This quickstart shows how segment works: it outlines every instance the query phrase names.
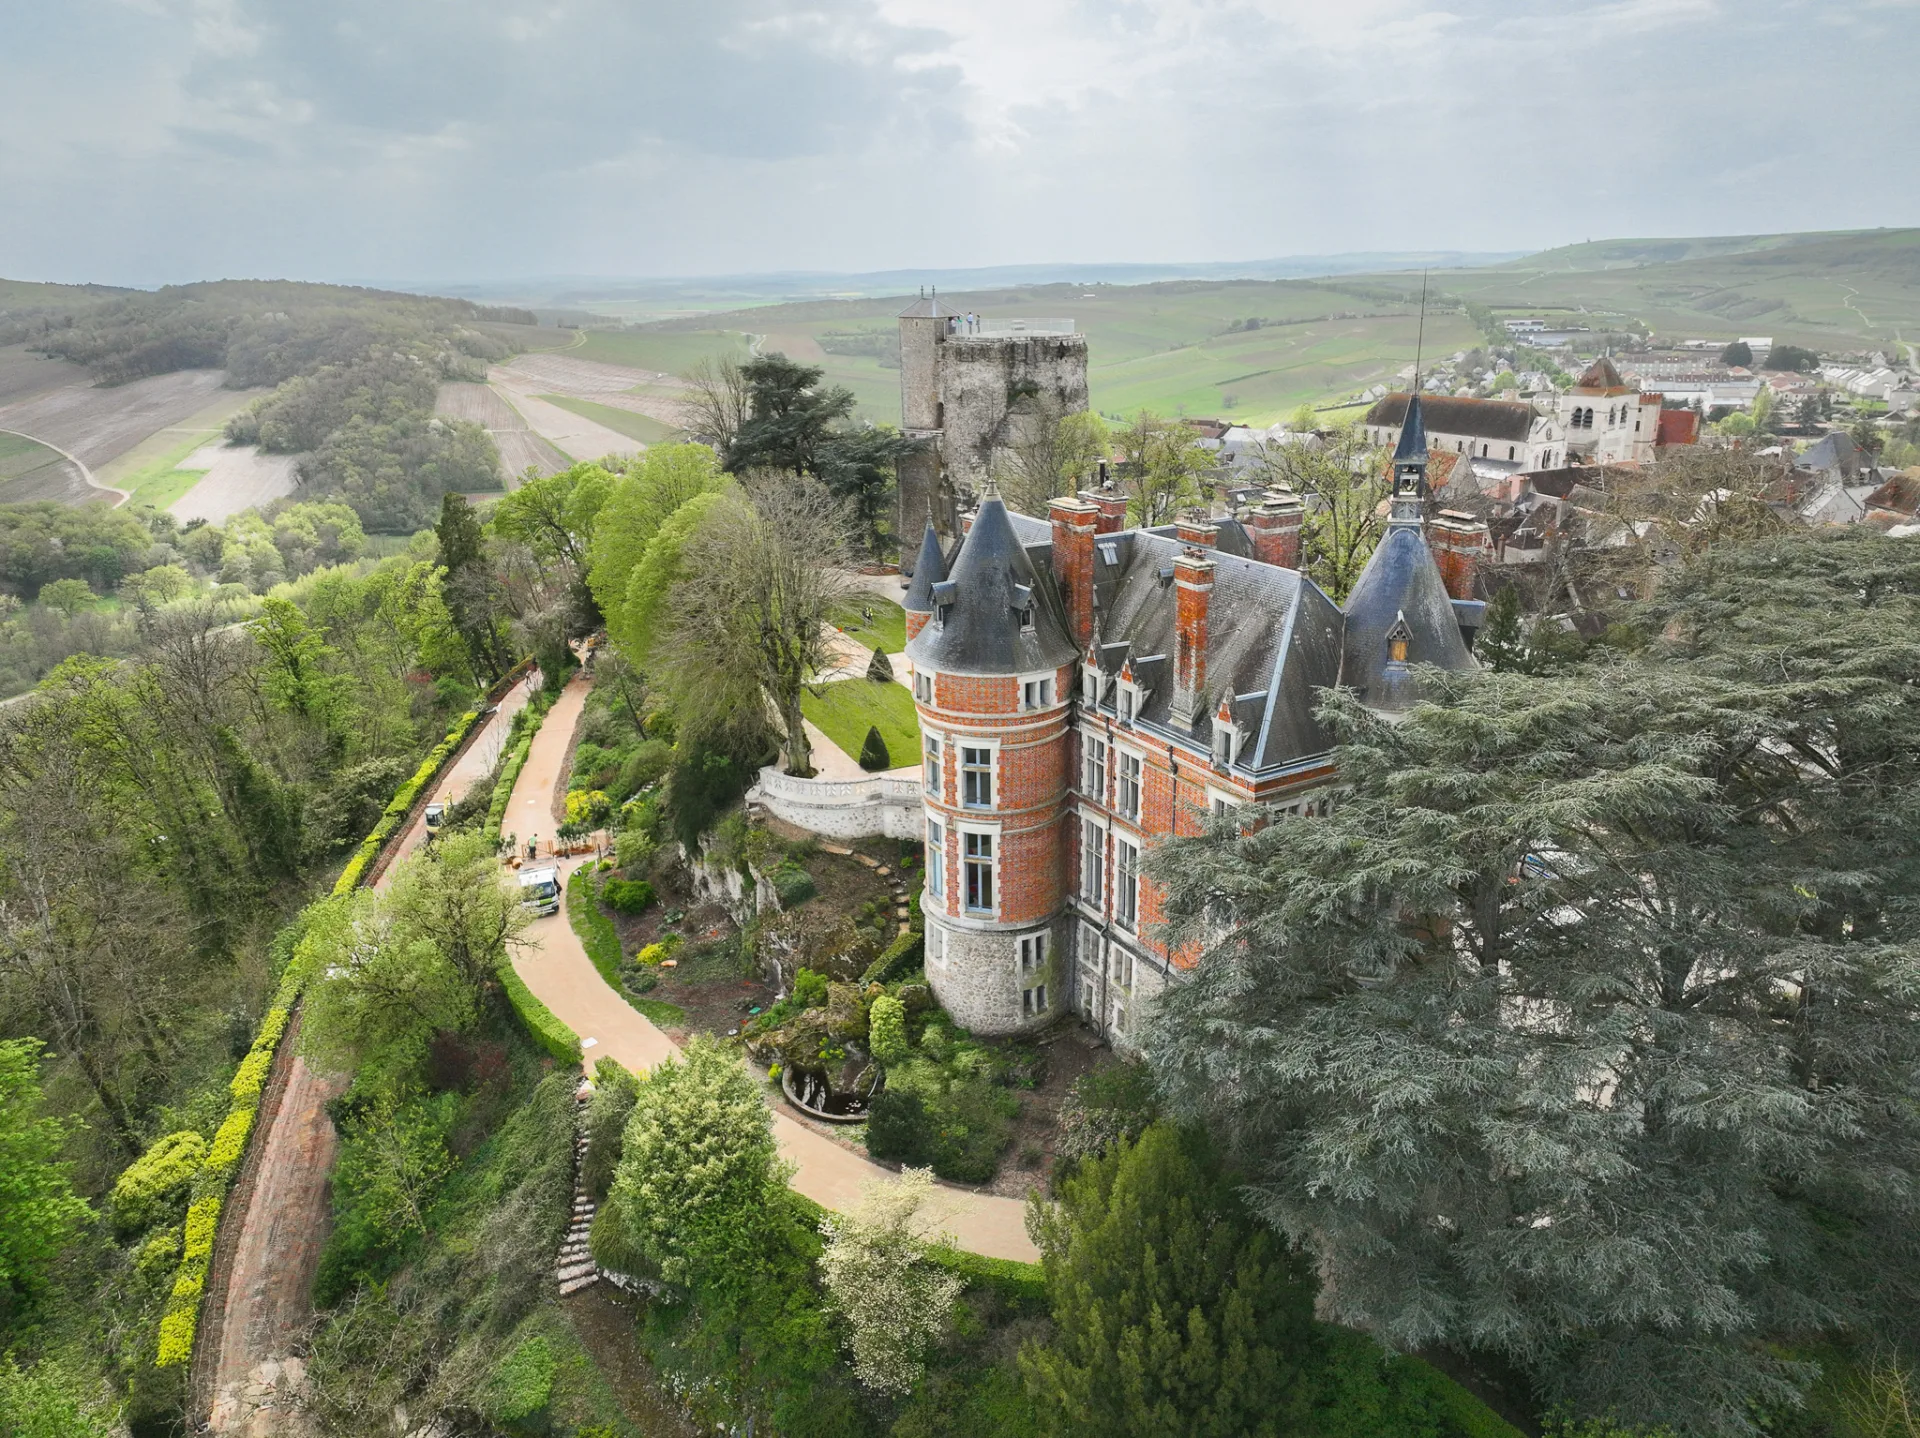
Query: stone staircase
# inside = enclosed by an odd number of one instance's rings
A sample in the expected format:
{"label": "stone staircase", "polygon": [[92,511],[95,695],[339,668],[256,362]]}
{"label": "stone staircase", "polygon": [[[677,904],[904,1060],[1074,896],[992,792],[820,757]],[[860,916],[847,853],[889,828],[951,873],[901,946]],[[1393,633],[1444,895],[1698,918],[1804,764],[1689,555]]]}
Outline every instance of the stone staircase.
{"label": "stone staircase", "polygon": [[593,1090],[591,1081],[583,1081],[576,1092],[575,1187],[569,1225],[557,1258],[555,1273],[561,1296],[567,1296],[598,1283],[602,1275],[590,1252],[588,1237],[597,1207],[586,1189],[583,1160],[589,1143],[585,1125],[587,1106]]}

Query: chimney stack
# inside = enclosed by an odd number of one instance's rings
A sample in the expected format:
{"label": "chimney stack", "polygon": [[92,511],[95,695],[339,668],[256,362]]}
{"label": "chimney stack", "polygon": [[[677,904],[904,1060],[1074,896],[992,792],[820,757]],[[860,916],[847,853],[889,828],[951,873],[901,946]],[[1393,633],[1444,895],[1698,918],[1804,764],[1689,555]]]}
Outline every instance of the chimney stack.
{"label": "chimney stack", "polygon": [[1067,611],[1070,632],[1077,648],[1084,653],[1093,636],[1094,546],[1100,513],[1096,506],[1079,499],[1067,497],[1053,499],[1048,506],[1051,525],[1051,560],[1053,573]]}
{"label": "chimney stack", "polygon": [[1097,509],[1099,516],[1096,527],[1097,533],[1103,535],[1119,532],[1126,528],[1127,497],[1124,493],[1102,489],[1081,492],[1080,499],[1091,504]]}
{"label": "chimney stack", "polygon": [[1206,695],[1210,600],[1214,585],[1215,563],[1202,549],[1184,549],[1173,565],[1176,591],[1176,628],[1174,648],[1174,687],[1170,717],[1175,725],[1189,729],[1197,719],[1208,712]]}
{"label": "chimney stack", "polygon": [[1243,527],[1248,531],[1256,560],[1284,568],[1299,569],[1301,559],[1301,531],[1304,515],[1304,507],[1298,497],[1288,488],[1269,490],[1267,499],[1242,519]]}
{"label": "chimney stack", "polygon": [[1448,509],[1440,511],[1430,526],[1429,543],[1450,598],[1457,600],[1473,600],[1477,576],[1481,568],[1491,560],[1493,547],[1489,526],[1484,520],[1464,511]]}
{"label": "chimney stack", "polygon": [[1184,546],[1203,549],[1212,549],[1216,546],[1219,527],[1201,512],[1195,511],[1176,519],[1176,538]]}

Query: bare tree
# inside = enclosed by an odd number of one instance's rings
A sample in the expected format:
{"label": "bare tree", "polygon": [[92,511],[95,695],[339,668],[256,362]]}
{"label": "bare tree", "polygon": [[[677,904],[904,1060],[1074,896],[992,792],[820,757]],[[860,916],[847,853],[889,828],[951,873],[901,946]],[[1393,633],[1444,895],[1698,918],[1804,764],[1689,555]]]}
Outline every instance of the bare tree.
{"label": "bare tree", "polygon": [[1049,500],[1073,492],[1108,455],[1110,442],[1105,423],[1094,412],[1063,413],[1051,395],[1037,398],[1030,412],[1019,417],[1016,439],[996,464],[996,478],[1008,507],[1029,515],[1044,515]]}
{"label": "bare tree", "polygon": [[1336,601],[1344,601],[1384,532],[1385,519],[1380,507],[1391,487],[1385,453],[1369,443],[1364,430],[1355,423],[1325,431],[1314,440],[1263,445],[1257,452],[1260,476],[1269,487],[1285,487],[1300,495],[1307,511],[1302,526],[1305,571]]}
{"label": "bare tree", "polygon": [[1149,526],[1167,522],[1177,511],[1204,498],[1204,483],[1215,462],[1193,429],[1179,420],[1168,420],[1144,410],[1117,436],[1122,459],[1121,476],[1129,495],[1129,519],[1136,525]]}
{"label": "bare tree", "polygon": [[771,707],[786,737],[788,773],[812,774],[810,743],[805,732],[800,699],[805,688],[830,662],[831,622],[850,590],[846,570],[852,557],[851,522],[844,510],[817,481],[773,475],[749,477],[741,492],[728,494],[688,540],[683,557],[684,578],[673,587],[669,607],[674,616],[662,660],[665,680],[680,710],[684,704],[699,722],[724,722],[726,710],[744,703],[753,708]]}
{"label": "bare tree", "polygon": [[740,430],[750,416],[749,386],[738,362],[730,357],[704,357],[681,376],[689,387],[689,393],[681,402],[683,422],[694,435],[710,439],[723,457],[730,451]]}

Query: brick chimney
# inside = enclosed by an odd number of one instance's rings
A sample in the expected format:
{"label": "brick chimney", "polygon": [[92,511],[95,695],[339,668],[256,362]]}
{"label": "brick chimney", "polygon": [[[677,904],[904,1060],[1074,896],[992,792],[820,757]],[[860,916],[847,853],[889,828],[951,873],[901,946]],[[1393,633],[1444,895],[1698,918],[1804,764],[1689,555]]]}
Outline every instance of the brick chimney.
{"label": "brick chimney", "polygon": [[1067,611],[1069,631],[1077,648],[1084,653],[1093,635],[1094,547],[1100,513],[1096,506],[1076,498],[1054,498],[1049,505],[1052,570]]}
{"label": "brick chimney", "polygon": [[1176,629],[1174,645],[1174,691],[1171,703],[1171,720],[1185,729],[1208,710],[1205,696],[1210,602],[1214,584],[1215,563],[1202,549],[1184,549],[1173,565],[1176,594]]}
{"label": "brick chimney", "polygon": [[1219,527],[1204,514],[1196,511],[1180,517],[1176,520],[1176,538],[1184,546],[1206,549],[1212,549],[1216,546]]}
{"label": "brick chimney", "polygon": [[1102,490],[1082,491],[1080,498],[1096,507],[1099,514],[1096,533],[1104,535],[1118,532],[1126,528],[1127,496],[1121,492]]}
{"label": "brick chimney", "polygon": [[1288,488],[1269,490],[1267,499],[1241,520],[1249,535],[1255,560],[1284,568],[1299,569],[1301,560],[1301,531],[1304,515],[1304,507],[1298,497]]}
{"label": "brick chimney", "polygon": [[1429,543],[1449,595],[1452,599],[1469,600],[1474,598],[1475,580],[1482,566],[1491,560],[1493,547],[1489,527],[1485,521],[1467,512],[1449,509],[1440,511],[1430,526]]}

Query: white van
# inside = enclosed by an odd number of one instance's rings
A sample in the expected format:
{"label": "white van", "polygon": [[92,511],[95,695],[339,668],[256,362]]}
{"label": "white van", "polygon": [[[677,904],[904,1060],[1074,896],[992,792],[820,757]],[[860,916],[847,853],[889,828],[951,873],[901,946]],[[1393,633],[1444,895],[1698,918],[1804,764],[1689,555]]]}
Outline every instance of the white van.
{"label": "white van", "polygon": [[522,869],[519,874],[522,907],[537,915],[547,915],[557,912],[560,902],[560,887],[557,867],[549,865]]}

